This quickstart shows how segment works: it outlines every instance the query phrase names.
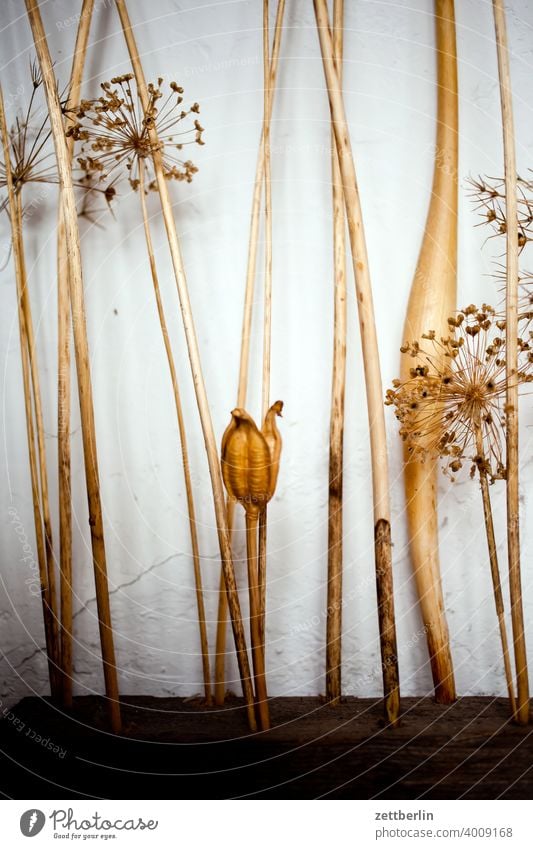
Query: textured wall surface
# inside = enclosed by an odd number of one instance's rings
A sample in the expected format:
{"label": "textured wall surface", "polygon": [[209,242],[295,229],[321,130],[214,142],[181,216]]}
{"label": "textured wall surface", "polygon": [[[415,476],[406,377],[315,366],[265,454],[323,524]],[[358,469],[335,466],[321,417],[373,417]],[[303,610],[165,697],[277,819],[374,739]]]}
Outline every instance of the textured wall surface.
{"label": "textured wall surface", "polygon": [[[201,668],[187,514],[173,401],[154,303],[137,199],[123,182],[113,218],[104,213],[95,225],[82,223],[87,311],[112,607],[122,692],[189,695],[201,692]],[[333,309],[329,114],[311,0],[288,0],[272,129],[274,269],[272,398],[284,399],[284,450],[277,494],[269,512],[268,671],[272,694],[317,694],[324,690],[328,445]],[[235,401],[250,208],[262,110],[262,14],[259,0],[195,2],[129,0],[148,79],[176,80],[185,87],[185,99],[200,102],[206,147],[189,149],[200,169],[191,185],[172,185],[175,217],[182,243],[211,409],[219,440]],[[429,198],[435,127],[435,54],[431,0],[347,0],[345,42],[345,94],[366,225],[385,387],[397,374],[404,311],[420,245]],[[15,291],[7,218],[2,215],[0,296],[2,415],[1,467],[0,698],[7,704],[26,694],[48,692],[44,641],[33,557],[24,559],[23,543],[35,548],[26,442]],[[464,186],[467,175],[502,173],[498,81],[489,0],[462,0],[457,5],[461,138],[460,149],[459,302],[496,301],[501,295],[491,273],[505,246],[480,227]],[[376,695],[381,691],[373,555],[368,435],[353,283],[349,277],[346,431],[343,689],[349,694]],[[440,522],[443,581],[459,693],[500,694],[505,687],[477,485],[466,477],[453,485],[442,477]],[[41,368],[55,536],[57,541],[56,423],[55,188],[45,186],[34,192],[35,203],[27,222],[28,265]],[[219,560],[208,474],[190,376],[178,304],[156,197],[149,200],[162,285],[186,408],[211,643],[214,648]],[[387,410],[392,477],[395,589],[402,686],[407,695],[431,691],[431,677],[408,555],[401,474],[401,449],[392,412]],[[75,577],[75,693],[103,691],[89,539],[79,416],[76,408],[72,422]],[[533,163],[533,6],[525,0],[510,0],[508,17],[516,114],[518,168],[523,175]],[[2,82],[9,118],[28,100],[31,38],[22,0],[4,0],[1,10]],[[94,97],[101,81],[130,69],[111,0],[96,0],[84,93]],[[530,652],[533,648],[531,398],[523,403],[522,521],[525,606]],[[71,0],[43,0],[41,7],[60,85],[67,83],[77,23]],[[261,337],[260,271],[252,350],[249,411],[259,413]],[[503,486],[492,489],[505,573]],[[235,538],[236,569],[242,587],[245,573],[242,515]],[[236,663],[228,663],[229,688],[239,691]]]}

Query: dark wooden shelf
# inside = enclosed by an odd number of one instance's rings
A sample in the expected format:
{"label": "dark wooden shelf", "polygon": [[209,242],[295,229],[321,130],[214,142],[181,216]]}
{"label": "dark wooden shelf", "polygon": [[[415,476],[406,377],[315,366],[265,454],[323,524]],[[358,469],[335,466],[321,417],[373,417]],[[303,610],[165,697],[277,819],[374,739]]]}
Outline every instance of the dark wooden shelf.
{"label": "dark wooden shelf", "polygon": [[114,737],[108,730],[104,698],[76,697],[73,710],[66,712],[45,699],[25,698],[0,723],[0,788],[4,796],[16,798],[235,798],[376,798],[380,799],[531,798],[533,794],[533,726],[519,727],[511,723],[505,699],[464,698],[447,707],[428,699],[404,698],[402,721],[397,729],[384,727],[379,700],[348,698],[334,708],[315,698],[275,698],[270,701],[273,729],[266,733],[249,734],[241,700],[231,696],[223,708],[207,708],[200,700],[190,699],[123,696],[124,732]]}

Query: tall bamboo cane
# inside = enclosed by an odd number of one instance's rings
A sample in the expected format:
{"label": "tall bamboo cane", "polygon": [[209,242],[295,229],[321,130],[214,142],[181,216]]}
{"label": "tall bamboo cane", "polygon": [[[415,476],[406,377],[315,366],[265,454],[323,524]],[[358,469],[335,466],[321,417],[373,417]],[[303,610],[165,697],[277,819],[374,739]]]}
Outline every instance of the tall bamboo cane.
{"label": "tall bamboo cane", "polygon": [[68,272],[80,406],[92,549],[103,664],[111,727],[115,731],[121,731],[121,718],[113,636],[110,611],[102,512],[99,483],[94,416],[84,301],[82,269],[77,216],[70,163],[64,131],[63,118],[50,54],[37,0],[25,0],[27,12],[44,83],[58,167],[61,195],[60,201],[64,206],[65,236],[69,261]]}
{"label": "tall bamboo cane", "polygon": [[[152,156],[161,206],[179,297],[193,380],[206,449],[212,485],[218,536],[238,661],[250,729],[256,729],[253,692],[247,648],[235,578],[225,507],[225,501],[218,453],[202,371],[198,345],[184,267],[161,156],[156,131],[152,124],[150,131],[153,148]],[[116,0],[116,5],[130,57],[143,109],[147,109],[148,97],[147,87],[125,0]]]}
{"label": "tall bamboo cane", "polygon": [[[245,408],[246,404],[253,305],[257,255],[259,224],[265,168],[265,147],[263,142],[265,119],[264,115],[256,169],[252,207],[246,278],[244,308],[241,338],[241,346],[237,398],[237,408]],[[223,575],[221,571],[216,648],[215,673],[215,704],[220,705],[224,704],[225,688],[225,655],[227,620],[227,603]],[[270,67],[269,88],[273,94],[275,89],[285,6],[285,0],[278,0]],[[227,504],[228,526],[231,534],[234,519],[235,503],[229,498]],[[268,100],[268,119],[270,120],[273,103],[273,95]]]}
{"label": "tall bamboo cane", "polygon": [[[343,462],[347,319],[346,314],[346,260],[344,195],[333,128],[331,134],[332,151],[331,158],[333,214],[334,302],[334,324],[331,413],[330,424],[328,526],[328,577],[326,643],[326,699],[331,704],[339,703],[341,696],[341,661],[343,541]],[[343,38],[344,0],[334,0],[333,11],[333,53],[339,80],[342,84],[342,62]]]}
{"label": "tall bamboo cane", "polygon": [[172,386],[177,417],[182,457],[182,462],[186,493],[195,583],[198,618],[199,625],[205,700],[207,705],[212,704],[210,673],[209,653],[200,559],[193,489],[190,471],[186,431],[176,369],[163,307],[145,197],[144,169],[141,164],[138,170],[139,180],[139,193],[143,223],[156,304],[165,348]]}
{"label": "tall bamboo cane", "polygon": [[[73,656],[72,649],[72,532],[70,428],[71,415],[70,303],[68,275],[68,262],[62,204],[60,206],[58,218],[57,263],[58,282],[57,287],[58,331],[58,480],[59,502],[60,568],[60,616],[62,691],[63,703],[68,707],[72,705],[72,690],[73,686],[72,669]],[[69,101],[70,105],[79,103],[81,86],[94,0],[83,0],[74,51],[69,89]],[[67,137],[67,154],[72,164],[74,137]],[[66,126],[70,124],[70,116],[66,117]]]}
{"label": "tall bamboo cane", "polygon": [[[431,328],[439,337],[449,335],[447,319],[456,309],[457,263],[458,98],[454,0],[435,0],[437,67],[437,129],[432,192],[423,241],[411,290],[404,326],[404,339],[418,339]],[[425,629],[437,703],[451,703],[456,699],[453,669],[439,568],[437,495],[438,459],[424,463],[416,459],[410,459],[406,449],[404,473],[407,517],[411,557]],[[401,378],[407,379],[413,360],[403,355],[401,362]]]}
{"label": "tall bamboo cane", "polygon": [[354,273],[366,386],[372,470],[375,544],[375,559],[381,651],[384,691],[384,705],[386,718],[392,725],[398,721],[400,698],[394,608],[390,521],[390,502],[387,445],[378,342],[374,315],[372,293],[360,201],[340,82],[335,68],[333,43],[328,20],[327,0],[314,0],[316,18],[332,120],[344,193]]}
{"label": "tall bamboo cane", "polygon": [[0,87],[0,128],[5,164],[6,182],[11,226],[16,285],[24,397],[33,509],[41,593],[41,598],[51,694],[55,696],[57,692],[57,672],[58,652],[56,620],[48,566],[46,535],[40,486],[32,396],[31,371],[31,359],[27,320],[27,311],[23,307],[24,293],[27,288],[21,232],[20,200],[16,195],[13,184],[10,157],[10,147],[4,107],[3,95]]}
{"label": "tall bamboo cane", "polygon": [[512,622],[517,682],[517,707],[516,720],[521,724],[529,723],[529,688],[521,585],[519,507],[518,361],[518,287],[519,281],[518,248],[517,179],[512,94],[504,0],[493,0],[493,9],[497,49],[502,120],[505,174],[506,220],[506,386],[507,506],[507,538]]}

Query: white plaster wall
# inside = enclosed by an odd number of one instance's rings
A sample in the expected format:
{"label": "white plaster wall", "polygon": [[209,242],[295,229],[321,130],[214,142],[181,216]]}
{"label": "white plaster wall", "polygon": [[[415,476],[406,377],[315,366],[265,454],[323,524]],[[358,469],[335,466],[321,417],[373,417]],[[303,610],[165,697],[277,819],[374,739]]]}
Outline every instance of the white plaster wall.
{"label": "white plaster wall", "polygon": [[[187,516],[172,395],[154,306],[136,199],[123,184],[114,219],[104,215],[100,227],[82,226],[87,310],[112,608],[122,693],[185,694],[201,692],[201,673]],[[332,271],[329,115],[311,0],[288,0],[272,132],[274,232],[274,314],[272,397],[284,399],[284,450],[277,494],[269,512],[268,673],[271,694],[317,694],[324,688],[324,659],[329,399],[332,346]],[[129,0],[148,78],[175,79],[185,86],[187,99],[200,101],[206,146],[192,151],[200,169],[192,184],[172,187],[214,426],[220,439],[235,398],[251,196],[262,113],[261,5],[259,1]],[[435,125],[435,59],[431,0],[347,0],[345,40],[345,96],[361,190],[373,282],[385,387],[397,373],[403,318],[428,206]],[[0,697],[6,704],[28,693],[48,692],[39,601],[27,588],[33,574],[12,521],[16,514],[34,550],[14,282],[6,217],[0,222],[3,269],[0,278],[2,448],[0,630]],[[377,695],[381,689],[373,559],[369,450],[360,349],[350,276],[346,433],[343,688],[348,694]],[[504,682],[477,487],[467,479],[452,486],[442,478],[440,516],[443,582],[459,693],[503,694]],[[457,2],[461,134],[460,175],[502,173],[499,100],[490,3],[486,0]],[[187,414],[211,645],[214,641],[219,564],[210,486],[165,238],[154,197],[150,199],[158,261]],[[56,337],[54,263],[55,192],[47,189],[27,227],[31,292],[41,365],[52,503],[56,506]],[[409,561],[403,511],[400,446],[392,413],[387,410],[392,479],[395,592],[403,693],[424,694],[431,690],[430,672]],[[73,426],[76,693],[102,692],[78,411]],[[509,0],[508,26],[512,52],[519,170],[524,174],[533,163],[533,5],[525,0]],[[460,303],[498,298],[490,261],[504,250],[502,242],[485,241],[463,187],[460,198]],[[31,39],[22,0],[4,0],[1,7],[2,83],[10,116],[27,97]],[[88,97],[98,92],[98,82],[130,69],[111,0],[97,0],[84,89]],[[522,528],[525,603],[529,648],[533,654],[531,402],[523,404]],[[60,83],[67,82],[79,2],[43,0],[41,6]],[[254,326],[249,411],[258,414],[261,304],[258,300]],[[244,583],[242,518],[234,545],[238,578]],[[499,540],[504,529],[502,486],[494,490]],[[229,663],[229,688],[239,691],[236,663]]]}

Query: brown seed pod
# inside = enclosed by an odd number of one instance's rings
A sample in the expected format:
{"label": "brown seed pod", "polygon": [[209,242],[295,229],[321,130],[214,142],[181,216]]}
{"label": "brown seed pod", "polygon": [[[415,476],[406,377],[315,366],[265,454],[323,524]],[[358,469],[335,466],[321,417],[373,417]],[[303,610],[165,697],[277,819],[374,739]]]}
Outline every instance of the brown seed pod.
{"label": "brown seed pod", "polygon": [[282,402],[278,401],[269,409],[261,432],[250,415],[240,407],[231,411],[232,419],[223,436],[221,458],[224,483],[231,498],[240,502],[249,515],[258,516],[274,494],[278,473],[281,448],[281,438],[275,423],[275,415],[281,415]]}

